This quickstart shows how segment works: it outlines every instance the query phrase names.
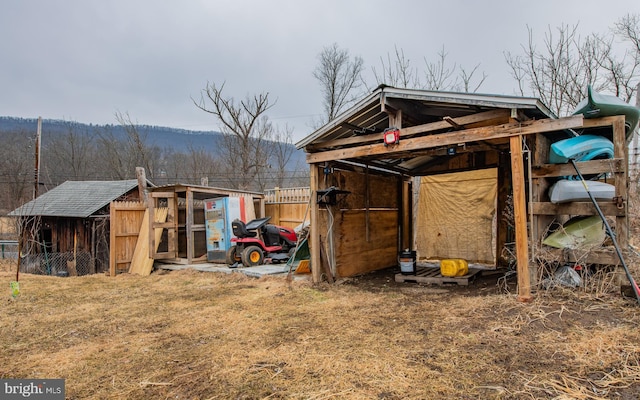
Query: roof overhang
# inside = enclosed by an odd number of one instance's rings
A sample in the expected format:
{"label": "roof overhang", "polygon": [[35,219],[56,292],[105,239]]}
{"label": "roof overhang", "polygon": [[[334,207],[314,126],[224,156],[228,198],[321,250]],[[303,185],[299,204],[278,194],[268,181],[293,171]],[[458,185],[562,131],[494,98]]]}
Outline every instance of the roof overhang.
{"label": "roof overhang", "polygon": [[[553,120],[558,118],[537,98],[469,93],[442,92],[396,88],[381,86],[358,102],[349,109],[296,144],[297,149],[303,148],[307,153],[307,161],[311,163],[332,160],[370,165],[385,169],[391,172],[420,176],[422,170],[431,163],[436,162],[438,157],[449,155],[453,146],[464,145],[464,151],[481,151],[501,144],[495,135],[484,141],[486,127],[496,127],[512,132],[513,122],[525,124],[538,120]],[[382,131],[394,126],[402,129],[401,145],[395,145],[394,151],[387,151],[382,147]],[[556,127],[566,126],[559,123]]]}

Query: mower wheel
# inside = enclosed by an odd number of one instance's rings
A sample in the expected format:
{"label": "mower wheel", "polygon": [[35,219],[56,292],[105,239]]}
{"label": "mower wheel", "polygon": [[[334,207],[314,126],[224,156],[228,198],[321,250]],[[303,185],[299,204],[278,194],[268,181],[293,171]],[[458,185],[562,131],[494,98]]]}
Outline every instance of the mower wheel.
{"label": "mower wheel", "polygon": [[238,252],[237,250],[237,246],[234,245],[229,248],[226,253],[226,264],[228,265],[232,265],[234,264],[242,261],[241,256]]}
{"label": "mower wheel", "polygon": [[245,248],[242,254],[242,261],[244,266],[248,267],[260,265],[264,262],[264,255],[260,247],[256,246],[250,246]]}

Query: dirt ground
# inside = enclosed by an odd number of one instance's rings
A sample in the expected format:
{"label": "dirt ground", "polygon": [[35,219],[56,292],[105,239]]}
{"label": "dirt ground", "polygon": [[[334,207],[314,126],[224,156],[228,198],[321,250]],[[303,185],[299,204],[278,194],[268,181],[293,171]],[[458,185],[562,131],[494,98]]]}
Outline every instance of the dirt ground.
{"label": "dirt ground", "polygon": [[394,282],[394,270],[385,270],[333,284],[313,285],[303,279],[290,281],[281,277],[253,278],[242,275],[191,271],[157,272],[146,278],[125,274],[112,278],[102,275],[62,278],[20,274],[20,295],[12,298],[8,283],[15,279],[15,266],[5,265],[0,273],[2,291],[0,311],[0,378],[65,378],[67,399],[558,399],[640,399],[640,305],[607,284],[607,275],[581,288],[559,288],[537,291],[531,303],[516,302],[513,280],[501,274],[482,275],[469,287],[442,286]]}

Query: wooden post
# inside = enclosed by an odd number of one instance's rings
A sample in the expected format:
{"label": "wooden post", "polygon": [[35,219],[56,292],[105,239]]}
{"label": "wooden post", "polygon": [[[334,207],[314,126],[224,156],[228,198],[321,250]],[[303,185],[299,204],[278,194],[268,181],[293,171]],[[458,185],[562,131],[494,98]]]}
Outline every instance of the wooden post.
{"label": "wooden post", "polygon": [[528,248],[525,182],[524,167],[522,149],[522,136],[519,135],[510,137],[511,162],[512,176],[512,183],[514,210],[514,217],[516,240],[517,273],[518,293],[518,301],[526,302],[532,300],[529,270],[529,259]]}
{"label": "wooden post", "polygon": [[629,243],[628,216],[629,189],[628,158],[628,147],[625,134],[625,120],[624,116],[617,116],[612,126],[614,149],[614,157],[623,159],[625,168],[623,173],[616,173],[614,177],[615,192],[616,196],[622,196],[625,200],[625,216],[621,217],[616,217],[616,238],[620,247],[626,250]]}
{"label": "wooden post", "polygon": [[318,184],[318,164],[310,164],[310,223],[309,240],[311,260],[312,276],[314,283],[320,283],[322,274],[322,269],[320,253],[321,250],[319,234],[320,232],[319,228],[317,196]]}
{"label": "wooden post", "polygon": [[497,194],[496,209],[497,213],[496,234],[496,266],[500,266],[504,263],[500,256],[503,248],[507,242],[508,238],[508,224],[502,213],[506,207],[509,190],[509,165],[506,159],[506,154],[501,153],[497,156],[499,157],[497,172]]}
{"label": "wooden post", "polygon": [[110,211],[110,226],[109,233],[110,237],[109,246],[109,276],[114,277],[116,276],[116,256],[117,258],[116,249],[116,230],[114,226],[116,213],[114,203],[112,200],[109,207]]}
{"label": "wooden post", "polygon": [[136,167],[136,176],[138,183],[139,196],[140,200],[146,204],[147,202],[147,184],[145,170],[143,167]]}
{"label": "wooden post", "polygon": [[194,236],[193,225],[194,221],[193,210],[194,205],[193,198],[193,193],[190,187],[187,187],[186,194],[186,236],[187,258],[187,263],[190,264],[192,263],[194,256]]}
{"label": "wooden post", "polygon": [[42,118],[38,116],[37,127],[36,139],[35,146],[35,155],[34,182],[33,199],[38,198],[39,182],[40,158],[41,138],[41,134]]}

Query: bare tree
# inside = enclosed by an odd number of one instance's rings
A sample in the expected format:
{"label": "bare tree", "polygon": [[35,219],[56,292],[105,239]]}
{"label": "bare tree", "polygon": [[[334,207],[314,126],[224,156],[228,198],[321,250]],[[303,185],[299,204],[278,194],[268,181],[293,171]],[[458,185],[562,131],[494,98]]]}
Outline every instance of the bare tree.
{"label": "bare tree", "polygon": [[146,132],[142,131],[137,124],[133,123],[128,113],[124,113],[116,112],[115,116],[120,125],[120,127],[124,132],[124,136],[116,134],[116,128],[112,126],[105,127],[99,135],[97,143],[98,153],[104,169],[103,174],[112,179],[127,179],[135,177],[135,167],[144,167],[148,178],[154,178],[156,167],[159,161],[160,155],[160,149],[155,146],[151,146],[147,144],[147,136]]}
{"label": "bare tree", "polygon": [[31,200],[33,194],[34,180],[34,145],[32,132],[14,132],[3,134],[3,144],[0,148],[0,178],[2,207],[6,212],[16,208],[25,201]]}
{"label": "bare tree", "polygon": [[636,99],[638,99],[638,87],[640,87],[640,79],[638,79],[640,64],[640,14],[629,14],[619,19],[615,25],[614,29],[614,33],[630,46],[625,51],[622,67],[626,67],[626,72],[620,75],[630,78],[625,80],[622,86],[625,91],[624,95],[627,101],[630,101],[634,94],[634,91],[628,89],[635,87],[635,91]]}
{"label": "bare tree", "polygon": [[[603,34],[593,33],[582,39],[577,32],[578,24],[571,27],[563,25],[553,30],[550,27],[544,37],[542,50],[537,48],[532,29],[528,27],[529,39],[527,44],[522,46],[522,54],[504,53],[507,63],[511,69],[512,77],[516,80],[521,95],[532,95],[538,98],[559,116],[571,113],[580,100],[586,96],[587,87],[591,85],[595,90],[611,92],[627,101],[633,96],[638,79],[638,69],[640,65],[640,58],[637,50],[627,50],[621,53],[615,46],[616,40],[615,34]],[[616,25],[616,32],[633,45],[638,32],[637,19],[628,16]]]}
{"label": "bare tree", "polygon": [[[270,102],[268,93],[257,94],[252,97],[247,96],[244,100],[238,102],[232,97],[223,97],[224,83],[218,87],[215,83],[208,83],[202,93],[199,101],[192,100],[198,108],[217,117],[222,129],[221,155],[231,187],[244,190],[255,188],[258,184],[255,177],[268,166],[269,152],[270,148],[266,144],[273,136],[273,127],[265,113],[276,104]],[[211,103],[210,107],[207,102]]]}
{"label": "bare tree", "polygon": [[86,132],[86,126],[84,132],[79,132],[78,124],[69,121],[65,123],[66,128],[66,132],[62,135],[51,140],[43,153],[43,158],[47,158],[44,164],[47,166],[47,172],[51,178],[55,186],[68,178],[76,180],[86,179],[95,174],[95,145],[92,136]]}
{"label": "bare tree", "polygon": [[372,71],[377,85],[384,84],[400,88],[421,88],[422,86],[418,74],[417,68],[413,67],[410,60],[405,55],[403,49],[398,49],[396,45],[395,50],[395,58],[393,61],[389,53],[387,53],[387,60],[385,65],[385,61],[381,56],[381,70],[379,73],[373,66]]}
{"label": "bare tree", "polygon": [[321,86],[323,105],[325,112],[323,124],[335,118],[338,114],[355,101],[359,93],[355,93],[361,85],[361,74],[363,70],[363,58],[356,56],[352,60],[348,50],[344,49],[340,49],[337,43],[333,44],[324,48],[318,55],[319,63],[313,72],[313,76],[317,79]]}
{"label": "bare tree", "polygon": [[137,167],[141,166],[145,168],[148,177],[153,178],[155,174],[155,165],[158,157],[159,148],[147,144],[147,132],[141,131],[138,124],[133,123],[128,113],[122,113],[118,111],[115,115],[116,120],[125,131],[126,135],[125,141],[127,158],[134,163],[133,170]]}
{"label": "bare tree", "polygon": [[221,169],[220,162],[213,157],[210,153],[201,148],[195,148],[189,144],[188,149],[187,157],[185,165],[187,166],[185,173],[187,178],[187,182],[195,184],[200,184],[202,178],[207,178],[214,177]]}
{"label": "bare tree", "polygon": [[275,165],[274,178],[274,186],[280,187],[284,186],[287,173],[287,168],[295,149],[293,145],[292,133],[293,129],[285,125],[285,127],[281,129],[276,129],[274,135],[272,143],[271,141],[272,151],[272,160]]}
{"label": "bare tree", "polygon": [[[412,66],[410,59],[406,57],[402,49],[395,48],[395,58],[392,62],[392,58],[388,53],[386,63],[381,57],[381,71],[373,70],[374,77],[377,85],[383,84],[403,88],[421,89],[443,91],[452,91],[475,92],[481,87],[487,77],[484,72],[479,76],[479,63],[470,69],[450,63],[447,59],[448,55],[443,45],[434,62],[424,56],[424,70],[420,71],[417,67]],[[422,72],[422,79],[419,73]]]}

